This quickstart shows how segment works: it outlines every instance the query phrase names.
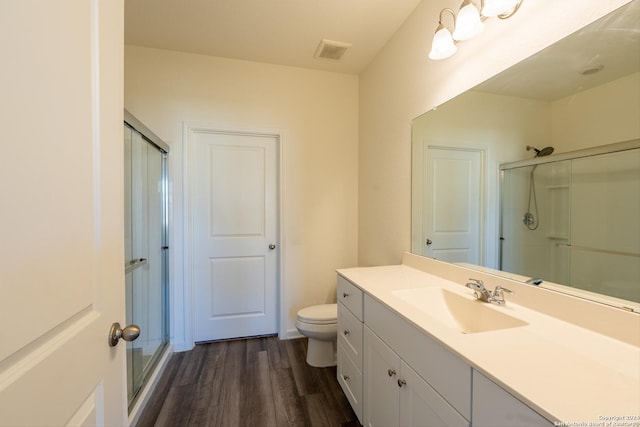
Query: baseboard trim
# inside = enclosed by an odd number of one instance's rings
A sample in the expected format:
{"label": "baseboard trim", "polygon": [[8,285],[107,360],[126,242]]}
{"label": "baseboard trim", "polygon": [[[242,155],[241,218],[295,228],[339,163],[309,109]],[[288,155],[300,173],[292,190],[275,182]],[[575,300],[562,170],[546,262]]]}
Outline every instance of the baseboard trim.
{"label": "baseboard trim", "polygon": [[286,332],[286,336],[282,339],[292,339],[303,338],[304,336],[295,328],[293,329],[288,329]]}

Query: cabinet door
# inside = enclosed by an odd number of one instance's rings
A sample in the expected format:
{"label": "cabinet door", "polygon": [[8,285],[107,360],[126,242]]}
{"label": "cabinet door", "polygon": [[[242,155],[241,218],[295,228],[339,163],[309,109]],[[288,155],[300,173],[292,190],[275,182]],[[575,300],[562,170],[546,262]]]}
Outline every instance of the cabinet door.
{"label": "cabinet door", "polygon": [[463,417],[450,405],[423,379],[410,367],[405,363],[401,361],[400,379],[399,418],[401,427],[416,427],[420,426],[429,427],[438,427],[442,426],[451,427],[469,427],[469,422]]}
{"label": "cabinet door", "polygon": [[388,346],[369,329],[365,325],[364,343],[365,347],[364,354],[364,386],[365,390],[364,403],[364,426],[369,427],[391,427],[398,426],[399,420],[399,399],[398,374],[400,370],[400,358]]}
{"label": "cabinet door", "polygon": [[553,424],[507,392],[480,373],[474,370],[473,373],[473,402],[472,419],[474,427],[551,427]]}

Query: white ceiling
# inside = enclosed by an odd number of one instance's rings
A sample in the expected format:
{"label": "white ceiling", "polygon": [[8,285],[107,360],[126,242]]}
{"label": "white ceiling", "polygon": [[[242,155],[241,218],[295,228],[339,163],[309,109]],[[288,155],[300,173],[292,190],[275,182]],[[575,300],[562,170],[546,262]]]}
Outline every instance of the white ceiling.
{"label": "white ceiling", "polygon": [[[636,0],[585,27],[479,85],[474,89],[479,91],[549,101],[553,101],[631,74],[640,71],[640,0]],[[586,70],[601,70],[592,74]]]}
{"label": "white ceiling", "polygon": [[[366,67],[422,0],[125,0],[125,40],[126,44],[299,67],[347,73],[358,74]],[[314,53],[322,38],[353,45],[339,61],[314,58]]]}

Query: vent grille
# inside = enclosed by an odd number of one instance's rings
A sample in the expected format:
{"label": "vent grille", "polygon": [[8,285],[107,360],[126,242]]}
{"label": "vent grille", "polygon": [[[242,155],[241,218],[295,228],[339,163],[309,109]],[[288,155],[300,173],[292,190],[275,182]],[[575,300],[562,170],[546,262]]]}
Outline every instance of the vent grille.
{"label": "vent grille", "polygon": [[341,59],[345,53],[351,46],[351,44],[339,42],[323,39],[321,41],[316,49],[314,56],[316,58],[334,60],[336,61]]}

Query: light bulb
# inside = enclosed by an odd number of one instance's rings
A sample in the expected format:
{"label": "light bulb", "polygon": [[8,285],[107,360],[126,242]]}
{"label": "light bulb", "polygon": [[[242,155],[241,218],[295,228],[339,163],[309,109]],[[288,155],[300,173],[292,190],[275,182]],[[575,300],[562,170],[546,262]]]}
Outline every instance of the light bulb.
{"label": "light bulb", "polygon": [[444,26],[440,25],[437,30],[434,36],[431,50],[428,57],[433,60],[438,60],[445,59],[456,53],[457,49],[450,31]]}
{"label": "light bulb", "polygon": [[454,40],[468,40],[474,37],[481,32],[484,26],[480,17],[480,13],[475,5],[469,0],[465,0],[457,16],[455,28],[453,35]]}

